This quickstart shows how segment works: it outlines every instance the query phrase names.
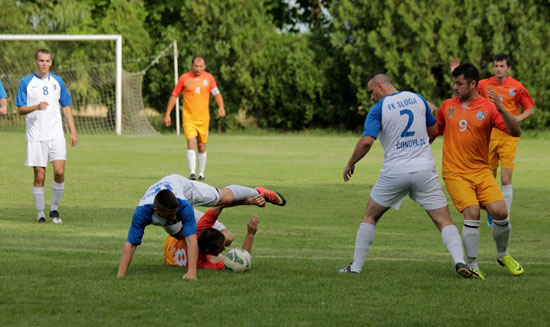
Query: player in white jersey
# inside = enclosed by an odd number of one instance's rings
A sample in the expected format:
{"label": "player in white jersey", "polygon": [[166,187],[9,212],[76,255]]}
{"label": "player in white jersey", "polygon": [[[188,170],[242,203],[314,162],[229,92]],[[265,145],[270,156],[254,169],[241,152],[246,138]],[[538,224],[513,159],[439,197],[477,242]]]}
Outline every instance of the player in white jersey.
{"label": "player in white jersey", "polygon": [[36,73],[31,74],[21,79],[16,99],[16,104],[19,114],[26,116],[26,129],[27,151],[26,165],[34,168],[33,194],[37,215],[37,221],[41,223],[46,222],[44,211],[45,206],[44,187],[45,172],[48,164],[48,158],[52,163],[54,174],[54,180],[52,184],[52,203],[50,209],[50,217],[54,223],[62,223],[58,210],[58,206],[61,200],[64,191],[65,173],[66,149],[60,108],[62,109],[69,129],[71,146],[75,146],[78,141],[70,106],[72,102],[64,82],[60,77],[49,72],[52,65],[51,53],[45,49],[40,49],[35,54]]}
{"label": "player in white jersey", "polygon": [[452,223],[446,200],[439,180],[430,146],[431,141],[438,135],[438,128],[434,117],[425,99],[418,94],[396,90],[389,77],[382,73],[374,73],[368,81],[367,88],[372,101],[377,102],[370,110],[365,123],[363,132],[343,172],[343,178],[346,183],[354,172],[355,166],[369,151],[377,137],[384,148],[384,160],[381,172],[377,181],[371,192],[364,217],[356,235],[356,239],[353,264],[338,271],[342,273],[360,273],[376,232],[376,223],[391,206],[398,210],[404,198],[408,195],[423,207],[441,233],[442,238],[455,264],[456,271],[465,278],[480,278],[469,266],[465,264],[461,239],[457,229]]}
{"label": "player in white jersey", "polygon": [[[168,234],[179,240],[186,239],[189,255],[188,270],[183,279],[196,279],[196,266],[198,254],[195,213],[192,206],[203,206],[212,207],[217,206],[256,205],[264,208],[266,201],[279,206],[286,205],[286,200],[280,193],[260,187],[254,189],[239,185],[230,185],[222,189],[218,189],[204,183],[189,180],[181,175],[173,174],[163,178],[148,188],[138,205],[134,213],[126,242],[124,246],[117,275],[119,278],[125,276],[137,247],[141,244],[146,226],[151,224],[163,227]],[[225,237],[226,245],[232,243],[233,235],[222,225],[218,225]]]}

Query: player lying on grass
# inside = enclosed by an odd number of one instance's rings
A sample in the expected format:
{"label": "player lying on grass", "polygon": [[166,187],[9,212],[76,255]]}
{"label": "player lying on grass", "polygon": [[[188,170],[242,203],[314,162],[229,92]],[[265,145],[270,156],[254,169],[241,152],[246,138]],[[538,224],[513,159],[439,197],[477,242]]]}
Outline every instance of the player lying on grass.
{"label": "player lying on grass", "polygon": [[[232,243],[232,239],[227,239],[223,231],[225,227],[218,222],[217,219],[224,207],[222,205],[208,209],[200,218],[197,224],[197,234],[199,251],[198,255],[197,268],[200,269],[225,270],[224,257],[220,254]],[[188,268],[188,251],[187,242],[180,240],[168,235],[164,243],[164,264],[169,265],[178,266]],[[253,215],[247,225],[247,233],[242,248],[251,253],[252,246],[254,237],[258,229],[259,219],[258,215]],[[195,214],[203,214],[199,210],[195,210]]]}
{"label": "player lying on grass", "polygon": [[185,239],[189,249],[189,268],[183,279],[196,279],[196,266],[198,251],[196,235],[196,223],[192,206],[231,206],[247,204],[253,204],[263,208],[266,201],[283,207],[287,202],[280,193],[259,187],[254,189],[239,185],[231,185],[221,189],[217,189],[207,184],[195,181],[191,181],[182,176],[174,174],[163,178],[158,182],[149,187],[144,196],[139,202],[134,214],[128,235],[121,257],[117,277],[125,277],[136,249],[141,243],[146,226],[151,224],[163,227],[168,234],[178,239]]}

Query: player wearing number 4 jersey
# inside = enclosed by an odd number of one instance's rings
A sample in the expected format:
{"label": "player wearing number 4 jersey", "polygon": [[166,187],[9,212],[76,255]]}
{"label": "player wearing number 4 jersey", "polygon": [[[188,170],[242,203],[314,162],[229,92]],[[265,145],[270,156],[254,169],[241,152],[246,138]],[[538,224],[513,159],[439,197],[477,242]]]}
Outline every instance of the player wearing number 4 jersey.
{"label": "player wearing number 4 jersey", "polygon": [[509,243],[511,227],[503,197],[493,176],[488,162],[489,143],[492,129],[496,128],[513,136],[520,136],[521,130],[517,120],[505,109],[499,96],[493,90],[488,93],[490,101],[480,96],[477,89],[479,74],[477,68],[470,64],[463,64],[452,70],[453,86],[456,97],[445,101],[438,110],[437,119],[439,134],[444,136],[443,147],[443,178],[456,209],[464,215],[464,225],[462,235],[468,264],[482,276],[477,262],[479,241],[480,208],[485,208],[494,218],[492,233],[496,246],[499,264],[506,266],[514,275],[522,275],[523,269],[508,253],[507,248]]}
{"label": "player wearing number 4 jersey", "polygon": [[205,71],[206,67],[205,59],[197,56],[192,59],[192,66],[191,71],[181,75],[174,89],[167,105],[164,122],[167,127],[171,125],[171,119],[170,115],[175,105],[176,100],[183,91],[184,104],[183,105],[183,127],[185,136],[187,140],[187,150],[186,155],[190,172],[190,180],[196,179],[196,157],[195,150],[198,142],[198,180],[203,182],[206,163],[206,144],[208,140],[209,123],[210,119],[209,108],[209,104],[210,94],[212,94],[219,109],[217,114],[221,117],[225,117],[225,111],[223,98],[212,75]]}
{"label": "player wearing number 4 jersey", "polygon": [[389,77],[381,73],[376,73],[368,81],[367,88],[372,100],[378,102],[370,110],[365,123],[363,133],[343,172],[344,181],[348,181],[354,172],[355,164],[367,154],[376,138],[379,139],[384,149],[384,161],[380,175],[371,192],[363,220],[357,230],[353,264],[338,271],[342,273],[360,273],[375,236],[377,222],[390,207],[398,209],[407,195],[423,207],[441,233],[442,238],[455,264],[456,271],[465,278],[480,278],[465,262],[459,232],[452,223],[445,196],[441,187],[430,146],[431,140],[437,136],[437,126],[428,104],[420,95],[409,92],[397,92]]}

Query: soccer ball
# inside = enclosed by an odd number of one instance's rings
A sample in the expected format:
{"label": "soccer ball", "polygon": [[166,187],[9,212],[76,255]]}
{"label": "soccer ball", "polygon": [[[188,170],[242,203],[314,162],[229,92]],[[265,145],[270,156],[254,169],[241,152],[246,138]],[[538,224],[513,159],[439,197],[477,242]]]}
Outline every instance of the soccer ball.
{"label": "soccer ball", "polygon": [[252,262],[251,256],[249,252],[241,248],[233,248],[225,255],[224,260],[224,264],[227,270],[238,272],[244,272],[250,270]]}

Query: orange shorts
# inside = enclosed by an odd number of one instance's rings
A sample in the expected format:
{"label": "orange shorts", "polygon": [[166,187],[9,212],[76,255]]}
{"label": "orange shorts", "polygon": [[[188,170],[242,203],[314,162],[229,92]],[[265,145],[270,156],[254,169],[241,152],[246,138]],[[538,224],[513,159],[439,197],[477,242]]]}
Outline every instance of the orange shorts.
{"label": "orange shorts", "polygon": [[443,173],[443,178],[448,192],[455,206],[459,212],[462,212],[464,209],[474,205],[478,205],[484,207],[493,202],[501,200],[504,200],[502,193],[490,169],[485,169],[479,172],[468,174]]}
{"label": "orange shorts", "polygon": [[492,170],[496,170],[499,166],[499,161],[501,168],[511,169],[515,168],[515,156],[517,152],[517,142],[513,137],[508,140],[492,140],[491,138],[489,149],[489,164]]}
{"label": "orange shorts", "polygon": [[168,236],[164,242],[164,261],[165,265],[173,265],[183,267],[187,267],[187,245],[185,240],[178,240],[174,237]]}
{"label": "orange shorts", "polygon": [[186,139],[197,138],[198,143],[207,143],[208,139],[209,124],[209,120],[205,121],[198,121],[184,120],[183,123],[184,134]]}

